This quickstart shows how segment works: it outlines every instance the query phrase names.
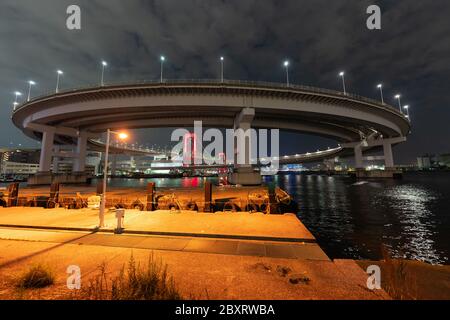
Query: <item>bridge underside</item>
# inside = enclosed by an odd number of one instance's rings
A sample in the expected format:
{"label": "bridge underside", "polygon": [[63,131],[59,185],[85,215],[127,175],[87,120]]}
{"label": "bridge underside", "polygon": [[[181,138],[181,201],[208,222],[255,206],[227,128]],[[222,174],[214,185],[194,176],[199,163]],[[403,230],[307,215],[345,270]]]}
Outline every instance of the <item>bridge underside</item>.
{"label": "bridge underside", "polygon": [[[172,83],[95,88],[62,93],[33,100],[19,107],[13,114],[13,123],[29,136],[42,141],[40,173],[49,173],[55,144],[70,144],[75,146],[74,157],[74,172],[83,172],[86,149],[101,150],[103,146],[93,140],[107,130],[170,127],[192,127],[195,121],[202,121],[203,127],[245,129],[251,128],[278,129],[310,134],[334,139],[342,145],[338,148],[317,154],[295,156],[279,159],[279,163],[315,161],[346,154],[350,149],[354,153],[357,167],[362,167],[362,152],[375,147],[383,148],[386,167],[394,167],[391,146],[404,141],[410,129],[410,123],[403,114],[391,107],[368,99],[326,90],[321,90],[296,87],[250,86],[246,84],[229,82],[225,84],[183,83]],[[253,175],[250,162],[243,166],[236,166],[236,177]],[[111,152],[124,152],[119,148],[111,148]],[[245,146],[249,153],[249,146]]]}

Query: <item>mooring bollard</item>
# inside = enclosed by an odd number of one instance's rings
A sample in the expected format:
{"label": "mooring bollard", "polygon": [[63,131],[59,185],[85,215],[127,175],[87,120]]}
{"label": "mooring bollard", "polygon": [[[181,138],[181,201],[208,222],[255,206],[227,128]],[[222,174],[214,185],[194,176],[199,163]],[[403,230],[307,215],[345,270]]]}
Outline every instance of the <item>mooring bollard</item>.
{"label": "mooring bollard", "polygon": [[120,209],[116,209],[116,213],[117,223],[116,233],[122,233],[123,228],[124,224],[124,219],[125,209],[119,208]]}
{"label": "mooring bollard", "polygon": [[60,184],[56,182],[54,183],[52,183],[50,187],[50,196],[47,204],[47,208],[56,208],[58,203],[59,203],[59,196]]}
{"label": "mooring bollard", "polygon": [[203,212],[211,212],[213,211],[212,202],[212,183],[210,182],[205,182],[204,187],[204,197],[205,201],[204,208]]}
{"label": "mooring bollard", "polygon": [[155,183],[153,182],[151,182],[147,184],[147,201],[146,210],[149,211],[154,211],[156,208],[156,204],[154,203],[155,187]]}
{"label": "mooring bollard", "polygon": [[19,187],[19,183],[11,183],[8,187],[8,207],[13,207],[17,206],[18,200]]}

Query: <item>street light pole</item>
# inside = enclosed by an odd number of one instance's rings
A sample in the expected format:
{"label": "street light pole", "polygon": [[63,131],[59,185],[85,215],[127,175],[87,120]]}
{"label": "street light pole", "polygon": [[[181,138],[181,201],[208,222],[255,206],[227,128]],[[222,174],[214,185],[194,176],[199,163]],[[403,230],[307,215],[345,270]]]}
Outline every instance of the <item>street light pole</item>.
{"label": "street light pole", "polygon": [[18,102],[18,97],[22,95],[22,93],[18,91],[16,91],[14,93],[15,95],[15,99],[13,105],[13,107],[14,111],[16,107],[19,103]]}
{"label": "street light pole", "polygon": [[108,129],[107,128],[106,145],[105,151],[104,166],[104,176],[103,181],[102,196],[100,205],[99,218],[99,228],[105,227],[104,226],[104,221],[106,202],[106,190],[107,186],[108,168],[109,147],[110,145],[110,135],[111,133],[118,134],[119,138],[122,139],[126,139],[128,134],[115,132]]}
{"label": "street light pole", "polygon": [[286,70],[286,86],[289,87],[289,61],[286,60],[284,63],[284,66]]}
{"label": "street light pole", "polygon": [[348,94],[346,92],[345,77],[345,72],[341,71],[339,75],[340,75],[342,79],[343,89],[344,95]]}
{"label": "street light pole", "polygon": [[99,216],[99,228],[105,227],[104,226],[104,220],[106,201],[106,189],[107,185],[108,165],[109,146],[110,142],[110,129],[107,129],[106,146],[104,161],[104,176],[103,181],[102,196],[100,209]]}
{"label": "street light pole", "polygon": [[35,82],[30,80],[29,82],[29,86],[28,93],[27,101],[30,101],[31,93],[31,87],[36,84]]}
{"label": "street light pole", "polygon": [[221,67],[221,81],[223,84],[224,80],[224,57],[222,56],[220,57]]}
{"label": "street light pole", "polygon": [[410,120],[411,120],[410,117],[409,109],[409,105],[405,105],[403,108],[405,109],[407,114],[406,113],[406,117]]}
{"label": "street light pole", "polygon": [[394,97],[398,100],[399,110],[402,114],[401,98],[401,96],[402,95],[398,94]]}
{"label": "street light pole", "polygon": [[378,84],[378,86],[376,86],[380,89],[381,99],[382,104],[384,104],[384,100],[383,91],[382,86],[383,88],[382,84]]}
{"label": "street light pole", "polygon": [[166,57],[162,56],[160,58],[161,63],[160,74],[160,81],[162,84],[163,80],[163,63],[164,65],[165,58]]}
{"label": "street light pole", "polygon": [[56,93],[60,92],[59,91],[59,87],[60,77],[63,73],[63,71],[59,70],[57,70],[57,74],[56,89]]}
{"label": "street light pole", "polygon": [[105,67],[108,65],[106,61],[102,61],[102,65],[101,80],[101,86],[104,86],[104,75]]}

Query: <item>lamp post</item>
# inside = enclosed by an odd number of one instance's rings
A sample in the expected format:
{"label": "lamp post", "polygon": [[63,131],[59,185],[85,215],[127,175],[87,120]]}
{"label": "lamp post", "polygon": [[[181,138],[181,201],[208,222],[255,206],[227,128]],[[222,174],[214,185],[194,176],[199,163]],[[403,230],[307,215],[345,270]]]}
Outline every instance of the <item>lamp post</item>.
{"label": "lamp post", "polygon": [[409,109],[409,105],[406,105],[403,107],[406,111],[406,116],[410,121],[411,119],[410,118]]}
{"label": "lamp post", "polygon": [[283,64],[286,70],[286,86],[289,87],[289,61],[285,60],[287,61],[284,61],[284,64]]}
{"label": "lamp post", "polygon": [[14,111],[16,107],[19,103],[18,102],[18,97],[22,95],[22,93],[18,91],[16,91],[14,93],[15,95],[15,99],[13,105],[13,107]]}
{"label": "lamp post", "polygon": [[104,177],[103,182],[102,197],[100,206],[99,217],[99,228],[105,227],[104,226],[104,220],[106,201],[107,176],[108,174],[108,159],[109,151],[110,139],[110,135],[111,133],[116,134],[120,137],[119,138],[123,140],[127,138],[129,136],[125,133],[121,133],[112,131],[109,129],[107,129],[106,146],[104,164]]}
{"label": "lamp post", "polygon": [[221,81],[223,84],[224,80],[224,57],[222,56],[220,57],[221,69]]}
{"label": "lamp post", "polygon": [[106,61],[102,61],[101,63],[102,65],[101,80],[101,86],[104,86],[104,73],[105,69],[108,65]]}
{"label": "lamp post", "polygon": [[378,88],[380,89],[381,99],[382,104],[384,104],[383,88],[383,85],[382,84],[378,84],[377,87]]}
{"label": "lamp post", "polygon": [[398,101],[399,109],[400,112],[402,112],[401,100],[401,96],[402,95],[399,94],[395,95],[395,97]]}
{"label": "lamp post", "polygon": [[346,92],[345,77],[345,72],[343,71],[339,73],[339,75],[342,79],[343,91],[345,96],[347,94]]}
{"label": "lamp post", "polygon": [[27,101],[30,101],[31,93],[31,87],[36,84],[35,82],[30,80],[28,83],[29,83],[28,94]]}
{"label": "lamp post", "polygon": [[63,75],[63,71],[59,70],[57,70],[57,75],[56,88],[55,92],[58,93],[59,91],[60,76]]}
{"label": "lamp post", "polygon": [[165,57],[163,56],[161,56],[160,59],[161,64],[160,73],[160,81],[162,84],[163,80],[163,66],[165,61]]}

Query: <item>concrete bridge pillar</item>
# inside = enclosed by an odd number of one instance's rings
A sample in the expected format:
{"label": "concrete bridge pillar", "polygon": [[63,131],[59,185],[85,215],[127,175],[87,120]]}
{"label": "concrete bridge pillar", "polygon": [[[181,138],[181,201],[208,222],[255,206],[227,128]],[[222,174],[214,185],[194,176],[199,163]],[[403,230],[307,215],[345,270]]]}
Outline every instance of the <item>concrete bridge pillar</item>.
{"label": "concrete bridge pillar", "polygon": [[362,148],[361,144],[357,144],[359,145],[354,146],[355,160],[355,168],[358,169],[362,169],[364,168],[363,163]]}
{"label": "concrete bridge pillar", "polygon": [[40,161],[39,166],[39,173],[43,174],[46,173],[50,174],[51,172],[52,157],[54,144],[54,140],[55,130],[52,128],[47,128],[43,133],[41,145]]}
{"label": "concrete bridge pillar", "polygon": [[87,133],[82,131],[80,131],[77,138],[76,156],[74,160],[73,168],[73,172],[76,173],[84,173],[85,171],[85,164],[87,145]]}
{"label": "concrete bridge pillar", "polygon": [[387,141],[383,141],[383,149],[384,155],[385,167],[386,169],[390,169],[394,168],[394,163],[393,156],[392,147],[391,143]]}
{"label": "concrete bridge pillar", "polygon": [[261,184],[261,176],[259,172],[255,172],[251,163],[252,155],[252,143],[257,143],[257,141],[252,141],[251,128],[251,124],[255,115],[255,110],[252,108],[244,108],[236,117],[234,123],[234,169],[229,179],[232,184],[249,185],[257,185]]}

